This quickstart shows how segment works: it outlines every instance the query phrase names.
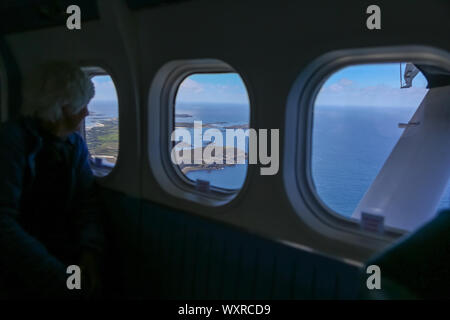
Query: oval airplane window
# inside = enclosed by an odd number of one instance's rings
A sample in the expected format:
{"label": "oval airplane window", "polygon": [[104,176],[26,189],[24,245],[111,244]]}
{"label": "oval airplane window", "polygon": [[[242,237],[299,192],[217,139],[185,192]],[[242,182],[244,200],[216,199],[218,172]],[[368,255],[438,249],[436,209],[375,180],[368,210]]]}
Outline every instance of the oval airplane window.
{"label": "oval airplane window", "polygon": [[225,190],[237,190],[241,188],[246,178],[248,161],[248,134],[250,111],[249,99],[245,85],[237,73],[196,73],[184,78],[178,88],[175,100],[175,109],[173,115],[173,134],[171,156],[174,163],[179,172],[190,182],[195,184],[198,190],[207,190],[210,186]]}
{"label": "oval airplane window", "polygon": [[[360,219],[364,215],[376,218],[367,223],[373,223],[380,217],[385,225],[403,230],[412,230],[434,216],[437,211],[447,206],[450,195],[450,187],[445,188],[448,179],[433,178],[433,187],[427,184],[427,177],[431,177],[433,169],[430,162],[427,166],[426,155],[421,161],[425,148],[431,148],[433,129],[430,124],[439,118],[438,114],[446,112],[436,105],[428,93],[426,77],[411,63],[380,63],[348,66],[332,74],[322,86],[315,100],[313,112],[313,127],[311,139],[311,175],[316,194],[325,205],[335,213],[344,217]],[[420,210],[415,210],[407,205],[419,188],[425,189],[418,193],[422,199],[415,206],[424,205]],[[436,148],[425,151],[428,153],[437,152]],[[416,216],[412,211],[418,211]]]}
{"label": "oval airplane window", "polygon": [[85,119],[85,138],[90,154],[90,161],[94,174],[98,176],[106,176],[114,167],[117,160],[119,145],[119,141],[118,137],[119,133],[118,100],[116,90],[112,78],[108,75],[95,75],[91,78],[95,87],[95,95],[88,105],[89,114]]}

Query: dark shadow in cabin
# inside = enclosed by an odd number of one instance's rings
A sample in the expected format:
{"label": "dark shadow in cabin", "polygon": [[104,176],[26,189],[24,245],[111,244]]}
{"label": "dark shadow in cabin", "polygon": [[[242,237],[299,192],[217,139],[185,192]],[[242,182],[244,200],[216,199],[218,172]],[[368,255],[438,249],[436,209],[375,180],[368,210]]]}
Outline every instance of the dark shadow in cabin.
{"label": "dark shadow in cabin", "polygon": [[[0,130],[0,253],[0,270],[3,294],[11,298],[76,298],[96,296],[100,289],[100,259],[104,249],[104,237],[101,224],[101,212],[96,184],[88,160],[88,152],[85,142],[77,132],[83,119],[88,113],[87,104],[94,95],[94,87],[91,81],[79,67],[66,62],[51,62],[39,67],[30,77],[25,94],[26,101],[22,116],[3,124]],[[84,290],[69,290],[67,269],[71,265],[80,266],[84,276],[72,283],[75,288],[81,283]]]}

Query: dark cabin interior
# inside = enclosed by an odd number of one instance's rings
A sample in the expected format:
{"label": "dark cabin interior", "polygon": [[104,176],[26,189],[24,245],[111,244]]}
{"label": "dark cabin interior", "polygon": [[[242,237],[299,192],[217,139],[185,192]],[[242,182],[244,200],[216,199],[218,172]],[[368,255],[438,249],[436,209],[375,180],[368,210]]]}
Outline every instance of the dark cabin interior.
{"label": "dark cabin interior", "polygon": [[[98,181],[101,191],[108,248],[104,270],[106,298],[202,300],[303,299],[362,299],[368,296],[360,291],[365,282],[364,264],[375,255],[380,255],[399,238],[362,247],[363,237],[357,245],[329,238],[308,227],[293,210],[283,189],[282,174],[265,178],[250,170],[241,195],[230,204],[217,208],[174,197],[159,186],[148,162],[148,153],[160,152],[149,147],[147,119],[152,117],[147,106],[149,88],[155,75],[162,65],[171,60],[203,58],[217,58],[228,62],[244,75],[255,113],[251,121],[262,127],[283,129],[285,117],[284,106],[292,83],[310,62],[324,53],[339,49],[409,45],[427,45],[449,51],[449,2],[436,0],[427,2],[407,1],[383,2],[383,29],[372,33],[363,27],[366,18],[362,11],[369,3],[358,1],[339,2],[333,1],[298,2],[293,1],[124,0],[111,3],[102,1],[87,1],[16,0],[1,2],[0,7],[0,50],[7,87],[6,113],[2,112],[2,121],[16,117],[21,112],[23,76],[32,64],[55,58],[70,59],[107,66],[118,86],[120,123],[120,160],[111,175]],[[65,30],[65,7],[75,3],[81,7],[83,28],[78,33]],[[432,86],[449,85],[449,74],[424,65],[419,67],[424,74],[430,76]],[[421,292],[426,296],[449,296],[448,287],[434,292]],[[426,231],[448,233],[448,227]],[[448,234],[440,243],[449,249]],[[404,10],[416,13],[405,18]],[[281,156],[286,146],[281,146]],[[415,263],[427,263],[419,259]]]}

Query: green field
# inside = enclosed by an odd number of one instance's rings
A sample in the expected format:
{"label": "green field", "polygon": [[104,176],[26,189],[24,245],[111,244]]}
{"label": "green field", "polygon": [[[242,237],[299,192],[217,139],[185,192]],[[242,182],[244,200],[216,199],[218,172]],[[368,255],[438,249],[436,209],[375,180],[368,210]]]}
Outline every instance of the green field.
{"label": "green field", "polygon": [[118,143],[118,119],[111,119],[113,120],[101,121],[102,126],[98,126],[87,130],[86,133],[87,144],[91,155],[100,156],[112,156],[116,160],[118,153],[119,146]]}

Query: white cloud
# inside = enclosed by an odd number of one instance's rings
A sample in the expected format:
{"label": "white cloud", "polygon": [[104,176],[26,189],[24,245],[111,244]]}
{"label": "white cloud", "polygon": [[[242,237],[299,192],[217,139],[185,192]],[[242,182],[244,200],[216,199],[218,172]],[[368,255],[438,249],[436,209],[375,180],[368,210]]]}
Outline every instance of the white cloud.
{"label": "white cloud", "polygon": [[340,84],[342,86],[348,86],[353,85],[353,81],[349,79],[345,78],[343,78],[339,80],[338,84]]}
{"label": "white cloud", "polygon": [[115,87],[112,80],[105,81],[99,82],[94,80],[95,89],[95,93],[94,100],[111,101],[111,100],[116,101],[117,99],[117,95]]}
{"label": "white cloud", "polygon": [[248,103],[248,98],[246,90],[243,86],[233,86],[217,83],[219,84],[208,83],[202,84],[188,78],[181,84],[177,94],[177,102],[206,102],[229,103]]}
{"label": "white cloud", "polygon": [[405,107],[418,106],[428,90],[424,88],[413,87],[406,89],[402,89],[382,84],[362,87],[355,82],[344,78],[332,84],[322,87],[316,99],[316,105],[358,106],[370,106],[375,107],[380,106]]}
{"label": "white cloud", "polygon": [[344,90],[348,87],[352,86],[354,82],[349,79],[343,78],[337,82],[333,84],[332,84],[328,87],[331,92],[339,92]]}
{"label": "white cloud", "polygon": [[195,93],[199,93],[204,91],[204,87],[199,83],[191,79],[187,78],[181,83],[180,88],[181,89],[184,91]]}
{"label": "white cloud", "polygon": [[[203,84],[191,79],[187,78],[181,83],[178,91],[177,98],[178,102],[206,102],[229,103],[248,103],[248,96],[244,87],[240,85],[232,85],[207,83]],[[115,87],[112,80],[110,79],[106,81],[98,81],[94,78],[94,82],[96,93],[93,101],[116,101],[117,99]]]}

